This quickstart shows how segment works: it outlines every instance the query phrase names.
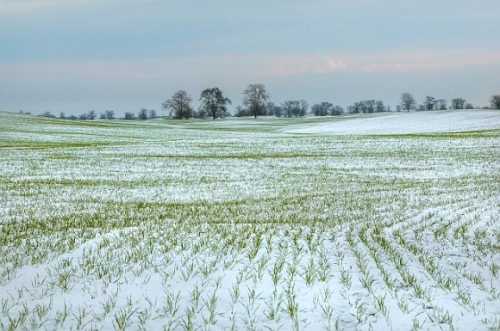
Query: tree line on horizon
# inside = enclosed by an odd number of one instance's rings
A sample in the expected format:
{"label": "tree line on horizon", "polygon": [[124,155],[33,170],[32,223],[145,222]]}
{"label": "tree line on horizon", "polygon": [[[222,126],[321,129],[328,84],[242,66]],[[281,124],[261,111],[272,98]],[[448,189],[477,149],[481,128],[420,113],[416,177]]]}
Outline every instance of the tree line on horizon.
{"label": "tree line on horizon", "polygon": [[[335,116],[345,114],[388,112],[393,110],[381,100],[362,100],[344,108],[326,101],[321,102],[310,107],[306,100],[286,100],[278,106],[270,100],[270,95],[263,84],[250,84],[243,92],[243,104],[236,107],[236,112],[232,115],[238,117],[251,116],[255,118],[259,116],[294,117],[301,117],[311,114],[315,116]],[[162,107],[167,111],[169,117],[178,119],[203,118],[210,116],[213,120],[231,115],[227,110],[227,105],[231,104],[231,100],[225,97],[218,87],[202,90],[200,97],[200,107],[196,111],[192,106],[192,97],[184,90],[179,90],[169,99],[162,103]],[[395,111],[425,111],[455,109],[472,109],[477,108],[463,98],[459,97],[452,99],[449,105],[446,100],[427,96],[422,104],[418,104],[416,100],[411,93],[406,92],[401,95],[401,100]],[[500,109],[500,95],[493,95],[490,101],[492,109]]]}
{"label": "tree line on horizon", "polygon": [[[45,112],[39,116],[50,118],[56,118],[70,120],[94,120],[98,119],[103,120],[112,120],[116,119],[135,120],[142,120],[153,119],[158,117],[156,110],[152,109],[149,110],[144,108],[139,111],[137,115],[131,112],[126,112],[122,118],[116,117],[114,110],[107,110],[99,115],[93,110],[83,113],[79,115],[66,115],[63,111],[57,116],[49,112]],[[30,114],[26,112],[21,111],[19,113]]]}
{"label": "tree line on horizon", "polygon": [[[346,108],[324,101],[310,106],[304,99],[294,100],[287,100],[278,105],[272,102],[266,87],[262,84],[249,84],[243,92],[243,104],[236,107],[236,111],[233,115],[228,109],[232,101],[225,96],[220,88],[214,87],[205,89],[200,93],[198,110],[192,106],[193,98],[184,90],[180,90],[174,93],[171,97],[161,104],[168,117],[176,119],[205,118],[209,117],[213,120],[230,116],[242,117],[249,116],[256,118],[260,116],[291,117],[302,117],[309,114],[315,116],[336,116],[346,114],[412,111],[428,111],[453,109],[457,110],[464,109],[474,109],[480,107],[475,107],[465,99],[460,97],[454,98],[449,103],[444,99],[426,96],[423,102],[419,105],[411,93],[406,92],[401,95],[400,102],[394,111],[381,100],[364,100],[356,102]],[[77,116],[73,115],[67,116],[61,112],[58,118],[76,120],[94,120],[98,118],[102,120],[110,120],[117,119],[113,110],[108,110],[98,115],[94,110]],[[127,111],[121,119],[128,120],[144,120],[157,118],[158,116],[155,110],[142,108],[137,115]],[[500,94],[491,96],[490,107],[481,107],[485,109],[500,109]],[[58,117],[46,111],[41,116],[53,118]]]}

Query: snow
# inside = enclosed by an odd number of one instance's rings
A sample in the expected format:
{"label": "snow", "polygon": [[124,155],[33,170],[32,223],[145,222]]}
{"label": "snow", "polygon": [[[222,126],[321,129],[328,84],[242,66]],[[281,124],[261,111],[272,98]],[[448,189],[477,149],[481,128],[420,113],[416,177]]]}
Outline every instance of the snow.
{"label": "snow", "polygon": [[187,329],[214,330],[227,329],[390,330],[430,329],[479,330],[498,327],[500,316],[500,254],[498,250],[500,207],[500,133],[493,132],[440,139],[430,136],[347,136],[285,133],[291,129],[337,125],[381,119],[427,116],[430,123],[454,116],[473,118],[478,112],[434,112],[427,114],[389,114],[326,120],[321,124],[298,124],[303,119],[274,119],[178,122],[166,121],[118,123],[105,126],[54,121],[0,113],[0,173],[0,329],[6,329],[19,319],[19,329],[119,329],[123,322],[130,329]]}
{"label": "snow", "polygon": [[281,131],[291,133],[306,133],[339,134],[345,135],[356,134],[400,134],[423,133],[452,132],[472,131],[490,129],[500,129],[500,111],[490,110],[464,110],[462,111],[448,111],[416,112],[386,113],[369,116],[355,117],[350,117],[340,121],[316,124],[300,125],[290,126]]}

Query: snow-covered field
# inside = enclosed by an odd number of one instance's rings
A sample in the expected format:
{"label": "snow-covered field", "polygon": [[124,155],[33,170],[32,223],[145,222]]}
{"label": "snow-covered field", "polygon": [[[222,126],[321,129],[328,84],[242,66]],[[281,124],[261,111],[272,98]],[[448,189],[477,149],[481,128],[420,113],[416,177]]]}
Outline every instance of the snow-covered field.
{"label": "snow-covered field", "polygon": [[500,128],[500,112],[493,110],[465,110],[463,111],[447,111],[388,113],[384,113],[376,114],[370,117],[348,116],[342,121],[291,126],[283,129],[284,132],[295,133],[318,133],[339,134],[343,135],[348,134],[402,134],[421,133],[454,132],[484,130]]}
{"label": "snow-covered field", "polygon": [[[292,330],[499,330],[500,326],[500,136],[497,113],[480,111],[395,114],[359,119],[274,119],[178,122],[165,120],[141,122],[86,122],[53,120],[4,113],[0,114],[0,330],[92,330]],[[318,132],[371,133],[421,132],[423,122],[441,133],[404,135],[322,135]],[[381,131],[375,131],[377,121],[387,126]],[[462,130],[475,132],[447,133]]]}

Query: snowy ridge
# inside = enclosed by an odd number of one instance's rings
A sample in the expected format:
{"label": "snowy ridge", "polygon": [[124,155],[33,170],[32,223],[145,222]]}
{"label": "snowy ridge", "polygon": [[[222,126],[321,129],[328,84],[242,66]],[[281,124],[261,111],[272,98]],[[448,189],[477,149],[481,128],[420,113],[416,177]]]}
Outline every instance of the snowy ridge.
{"label": "snowy ridge", "polygon": [[352,117],[341,121],[317,124],[299,125],[292,126],[282,129],[282,132],[293,133],[351,134],[400,134],[423,133],[454,132],[471,131],[493,129],[500,129],[500,111],[490,110],[465,110],[463,111],[442,111],[399,113],[385,113],[379,114],[369,117]]}

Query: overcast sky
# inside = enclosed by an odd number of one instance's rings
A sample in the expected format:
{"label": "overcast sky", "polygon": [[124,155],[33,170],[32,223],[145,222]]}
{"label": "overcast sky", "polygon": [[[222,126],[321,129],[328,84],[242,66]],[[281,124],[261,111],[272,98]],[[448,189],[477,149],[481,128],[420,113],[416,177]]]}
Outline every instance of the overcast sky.
{"label": "overcast sky", "polygon": [[360,99],[381,99],[394,105],[402,92],[410,91],[420,100],[427,95],[449,99],[460,95],[477,105],[487,105],[489,96],[500,91],[500,24],[498,20],[500,1],[496,0],[263,0],[245,1],[225,0],[199,1],[147,0],[0,0],[0,110],[41,112],[46,111],[74,113],[91,110],[138,111],[141,107],[160,109],[160,103],[179,89],[186,89],[196,100],[204,87],[220,86],[237,106],[241,101],[241,92],[249,82],[265,83],[275,102],[303,98],[311,103],[329,101],[344,106]]}

